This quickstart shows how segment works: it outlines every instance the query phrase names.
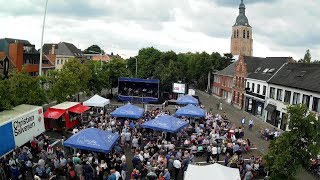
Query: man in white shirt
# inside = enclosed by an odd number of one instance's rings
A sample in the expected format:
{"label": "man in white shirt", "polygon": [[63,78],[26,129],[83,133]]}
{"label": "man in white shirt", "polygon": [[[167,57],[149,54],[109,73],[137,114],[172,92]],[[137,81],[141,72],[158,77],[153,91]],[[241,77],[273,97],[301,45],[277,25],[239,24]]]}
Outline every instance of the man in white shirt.
{"label": "man in white shirt", "polygon": [[251,130],[254,124],[254,123],[253,119],[250,119],[249,122],[249,129]]}
{"label": "man in white shirt", "polygon": [[174,171],[174,175],[175,179],[178,179],[179,174],[181,167],[181,162],[177,159],[176,158],[173,162]]}

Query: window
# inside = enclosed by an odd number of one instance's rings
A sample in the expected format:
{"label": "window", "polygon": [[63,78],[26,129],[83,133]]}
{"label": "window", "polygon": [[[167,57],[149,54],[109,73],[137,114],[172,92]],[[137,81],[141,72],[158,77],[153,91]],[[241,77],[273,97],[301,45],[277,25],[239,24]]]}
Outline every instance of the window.
{"label": "window", "polygon": [[277,100],[282,101],[282,89],[277,89]]}
{"label": "window", "polygon": [[237,39],[239,36],[239,31],[237,29]]}
{"label": "window", "polygon": [[274,97],[275,95],[275,88],[271,87],[270,88],[270,93],[269,97],[272,99],[276,98]]}
{"label": "window", "polygon": [[236,37],[236,30],[234,30],[234,35],[233,35],[235,39]]}
{"label": "window", "polygon": [[302,103],[306,105],[306,107],[309,107],[310,100],[310,96],[307,95],[303,95]]}
{"label": "window", "polygon": [[275,68],[271,68],[273,69],[269,69],[268,72],[269,73],[271,74],[272,73],[275,71]]}
{"label": "window", "polygon": [[63,59],[61,59],[61,64],[63,64]]}
{"label": "window", "polygon": [[285,90],[285,94],[284,101],[285,103],[289,103],[290,104],[291,95],[291,91],[289,91]]}
{"label": "window", "polygon": [[255,73],[258,73],[261,69],[261,67],[258,67],[255,71]]}
{"label": "window", "polygon": [[300,101],[300,93],[298,93],[294,92],[293,96],[293,100],[292,104],[295,105],[299,103]]}
{"label": "window", "polygon": [[249,39],[249,31],[247,31],[247,39]]}
{"label": "window", "polygon": [[215,82],[219,83],[220,81],[220,79],[218,75],[215,75],[214,78],[214,82]]}
{"label": "window", "polygon": [[263,89],[263,95],[266,95],[266,86],[264,84]]}
{"label": "window", "polygon": [[233,79],[229,79],[228,82],[229,80],[228,84],[228,87],[233,87]]}
{"label": "window", "polygon": [[269,70],[269,68],[266,68],[263,72],[263,73],[267,73]]}
{"label": "window", "polygon": [[306,71],[302,71],[298,73],[300,74],[296,75],[299,77],[303,77],[306,73]]}
{"label": "window", "polygon": [[59,64],[59,61],[61,60],[57,60],[57,64]]}
{"label": "window", "polygon": [[246,88],[249,88],[250,90],[250,83],[248,81],[247,84]]}
{"label": "window", "polygon": [[260,92],[260,84],[257,84],[257,94],[261,93]]}
{"label": "window", "polygon": [[313,97],[313,103],[312,110],[316,112],[320,112],[320,98]]}
{"label": "window", "polygon": [[246,32],[247,31],[243,30],[243,38],[247,37],[246,36]]}
{"label": "window", "polygon": [[255,90],[255,85],[256,84],[252,83],[252,92],[256,91]]}
{"label": "window", "polygon": [[241,93],[237,92],[237,103],[240,103],[240,94]]}

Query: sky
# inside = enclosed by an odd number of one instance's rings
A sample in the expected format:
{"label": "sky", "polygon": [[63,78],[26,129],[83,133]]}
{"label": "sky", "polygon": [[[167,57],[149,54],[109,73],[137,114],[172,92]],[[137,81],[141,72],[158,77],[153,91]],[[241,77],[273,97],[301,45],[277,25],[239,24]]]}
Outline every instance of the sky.
{"label": "sky", "polygon": [[[139,49],[152,46],[162,51],[189,52],[200,52],[205,51],[209,53],[218,52],[222,54],[230,52],[230,39],[234,23],[239,11],[238,9],[240,0],[48,0],[48,6],[44,36],[44,43],[71,42],[79,48],[84,49],[93,44],[97,44],[108,53],[112,52],[127,57],[137,55]],[[315,7],[320,7],[320,0],[244,0],[246,7],[246,14],[253,29],[253,55],[261,57],[282,56],[290,56],[297,60],[303,57],[306,50],[310,49],[312,60],[320,60],[320,25],[319,21],[320,11]],[[41,34],[45,3],[45,0],[0,0],[0,38],[16,38],[28,40],[39,49],[41,42]]]}

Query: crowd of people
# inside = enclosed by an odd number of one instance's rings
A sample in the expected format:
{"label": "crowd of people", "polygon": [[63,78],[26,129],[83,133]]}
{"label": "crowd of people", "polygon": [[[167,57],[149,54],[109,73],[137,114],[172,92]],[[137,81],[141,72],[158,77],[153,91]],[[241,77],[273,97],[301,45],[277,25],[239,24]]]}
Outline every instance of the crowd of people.
{"label": "crowd of people", "polygon": [[[252,157],[246,160],[242,155],[251,150],[252,144],[248,138],[245,138],[245,127],[238,127],[230,122],[225,114],[221,115],[208,112],[204,118],[196,119],[192,119],[185,117],[180,118],[189,122],[188,126],[176,134],[155,131],[142,128],[141,124],[162,115],[166,114],[170,115],[170,111],[166,111],[159,109],[154,109],[146,112],[144,118],[136,120],[124,119],[116,119],[103,112],[96,116],[90,116],[86,124],[81,124],[72,130],[74,134],[85,128],[93,127],[120,134],[120,136],[118,144],[111,153],[107,154],[67,148],[62,146],[53,148],[50,144],[50,138],[45,135],[33,139],[28,147],[17,148],[12,154],[1,159],[0,174],[0,179],[27,179],[27,177],[33,177],[36,179],[80,179],[89,180],[93,179],[110,180],[128,179],[132,180],[137,179],[157,179],[162,180],[179,179],[183,179],[184,174],[188,167],[189,163],[194,163],[196,158],[203,159],[208,163],[222,163],[227,166],[235,168],[239,168],[241,175],[244,179],[249,179],[256,176],[263,175],[264,162],[262,157]],[[63,136],[62,145],[65,138]]]}

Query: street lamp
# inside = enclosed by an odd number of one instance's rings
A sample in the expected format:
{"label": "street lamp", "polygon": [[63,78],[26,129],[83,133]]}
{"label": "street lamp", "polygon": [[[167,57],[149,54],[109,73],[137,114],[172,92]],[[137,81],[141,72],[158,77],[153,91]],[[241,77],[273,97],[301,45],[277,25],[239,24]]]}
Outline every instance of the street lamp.
{"label": "street lamp", "polygon": [[45,21],[46,17],[47,9],[48,0],[46,0],[45,7],[45,9],[43,21],[42,31],[41,40],[40,56],[39,67],[39,76],[43,75],[42,74],[42,67],[43,51],[43,41],[44,33]]}

